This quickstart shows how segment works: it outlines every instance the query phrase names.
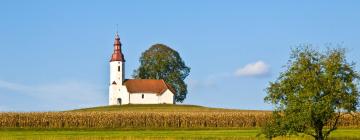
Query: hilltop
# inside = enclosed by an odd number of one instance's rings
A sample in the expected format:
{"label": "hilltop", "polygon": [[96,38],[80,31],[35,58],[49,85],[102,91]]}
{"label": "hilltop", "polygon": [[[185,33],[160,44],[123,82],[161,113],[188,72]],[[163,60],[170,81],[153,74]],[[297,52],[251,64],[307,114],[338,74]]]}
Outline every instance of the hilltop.
{"label": "hilltop", "polygon": [[136,112],[263,112],[265,111],[255,110],[245,110],[233,109],[217,108],[213,108],[195,105],[183,105],[163,104],[157,104],[137,105],[129,104],[131,105],[126,105],[118,106],[120,105],[104,106],[90,108],[86,108],[73,110],[70,111],[82,112],[80,111],[117,111]]}

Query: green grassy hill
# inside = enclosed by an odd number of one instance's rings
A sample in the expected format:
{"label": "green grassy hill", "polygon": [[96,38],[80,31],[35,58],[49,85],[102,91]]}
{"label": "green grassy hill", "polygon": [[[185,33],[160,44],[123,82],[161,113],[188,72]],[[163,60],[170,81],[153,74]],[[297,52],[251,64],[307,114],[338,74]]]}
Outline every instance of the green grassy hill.
{"label": "green grassy hill", "polygon": [[229,109],[217,108],[212,108],[194,105],[182,105],[162,104],[153,104],[151,105],[124,105],[120,106],[118,105],[108,106],[104,106],[89,108],[80,109],[72,110],[71,111],[118,111],[122,111],[141,112],[240,112],[238,111],[245,112],[262,112],[264,111],[248,110]]}

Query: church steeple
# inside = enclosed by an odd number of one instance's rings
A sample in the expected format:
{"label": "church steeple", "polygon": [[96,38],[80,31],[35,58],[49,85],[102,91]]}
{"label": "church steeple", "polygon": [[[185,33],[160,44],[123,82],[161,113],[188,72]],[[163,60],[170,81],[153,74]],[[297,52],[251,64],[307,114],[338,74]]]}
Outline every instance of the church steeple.
{"label": "church steeple", "polygon": [[119,32],[116,32],[114,44],[114,51],[111,58],[110,62],[114,61],[118,61],[125,62],[124,56],[121,50],[121,45],[122,45],[120,41],[120,39],[118,33]]}
{"label": "church steeple", "polygon": [[122,103],[121,99],[125,99],[125,98],[126,97],[122,97],[123,95],[119,98],[120,94],[120,90],[122,90],[122,86],[125,79],[125,61],[124,56],[121,50],[121,44],[119,36],[117,32],[116,31],[114,45],[114,50],[112,54],[110,62],[109,61],[110,66],[110,70],[109,89],[109,105],[113,105],[118,104],[127,103],[126,100],[124,100]]}

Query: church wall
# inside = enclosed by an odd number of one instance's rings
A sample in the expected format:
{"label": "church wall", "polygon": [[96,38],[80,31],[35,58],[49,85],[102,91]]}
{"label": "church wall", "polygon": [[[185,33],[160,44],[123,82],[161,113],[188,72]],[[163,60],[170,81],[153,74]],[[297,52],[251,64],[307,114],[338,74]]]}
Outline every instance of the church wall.
{"label": "church wall", "polygon": [[116,105],[117,103],[116,102],[116,98],[118,95],[118,93],[116,93],[116,85],[110,85],[109,88],[109,105]]}
{"label": "church wall", "polygon": [[[131,93],[130,96],[130,103],[133,104],[158,104],[159,100],[159,96],[155,95],[157,94],[147,93]],[[142,95],[144,95],[144,98],[142,98]]]}
{"label": "church wall", "polygon": [[119,99],[121,99],[121,105],[128,104],[129,104],[129,93],[127,91],[126,87],[122,85],[121,86],[117,85],[112,85],[110,86],[109,97],[109,105],[120,105]]}
{"label": "church wall", "polygon": [[[122,84],[123,78],[125,73],[124,72],[124,63],[120,61],[113,61],[111,62],[110,63],[110,84],[112,84],[114,80],[117,84]],[[120,66],[120,71],[118,71],[118,67]]]}
{"label": "church wall", "polygon": [[119,98],[121,98],[122,105],[127,104],[129,104],[129,97],[130,99],[129,94],[127,90],[125,85],[124,87],[123,84],[119,90],[119,94],[120,94]]}
{"label": "church wall", "polygon": [[168,89],[160,96],[159,97],[159,104],[174,104],[174,94]]}
{"label": "church wall", "polygon": [[[119,105],[120,103],[121,102],[121,104],[128,104],[129,102],[129,96],[126,89],[127,88],[122,85],[124,78],[124,63],[120,61],[114,61],[110,62],[110,76],[109,85],[110,83],[109,90],[109,105]],[[116,84],[112,84],[115,80]],[[121,101],[120,100],[118,99],[121,99]]]}

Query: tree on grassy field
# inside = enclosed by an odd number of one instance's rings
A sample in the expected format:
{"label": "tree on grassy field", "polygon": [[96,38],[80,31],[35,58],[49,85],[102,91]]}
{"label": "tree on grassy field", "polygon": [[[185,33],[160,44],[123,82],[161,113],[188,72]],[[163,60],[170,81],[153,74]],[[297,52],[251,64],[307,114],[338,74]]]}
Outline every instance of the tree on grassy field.
{"label": "tree on grassy field", "polygon": [[270,139],[277,136],[291,135],[301,133],[312,136],[317,140],[323,140],[327,138],[331,132],[337,129],[337,125],[341,116],[347,114],[351,114],[357,110],[359,95],[358,86],[359,74],[355,69],[355,63],[348,63],[345,54],[345,49],[341,48],[335,49],[328,49],[325,53],[311,48],[308,44],[307,46],[301,46],[293,50],[289,61],[285,71],[283,71],[275,82],[271,82],[267,90],[267,95],[264,100],[274,105],[275,109],[271,120],[262,128],[262,132],[266,137]]}
{"label": "tree on grassy field", "polygon": [[147,51],[143,52],[140,58],[140,67],[134,71],[133,77],[139,79],[163,79],[166,83],[170,84],[175,91],[176,91],[175,96],[175,102],[183,102],[186,97],[187,93],[187,86],[184,80],[189,74],[190,68],[186,66],[184,62],[180,56],[178,52],[163,44],[156,44],[152,45]]}

